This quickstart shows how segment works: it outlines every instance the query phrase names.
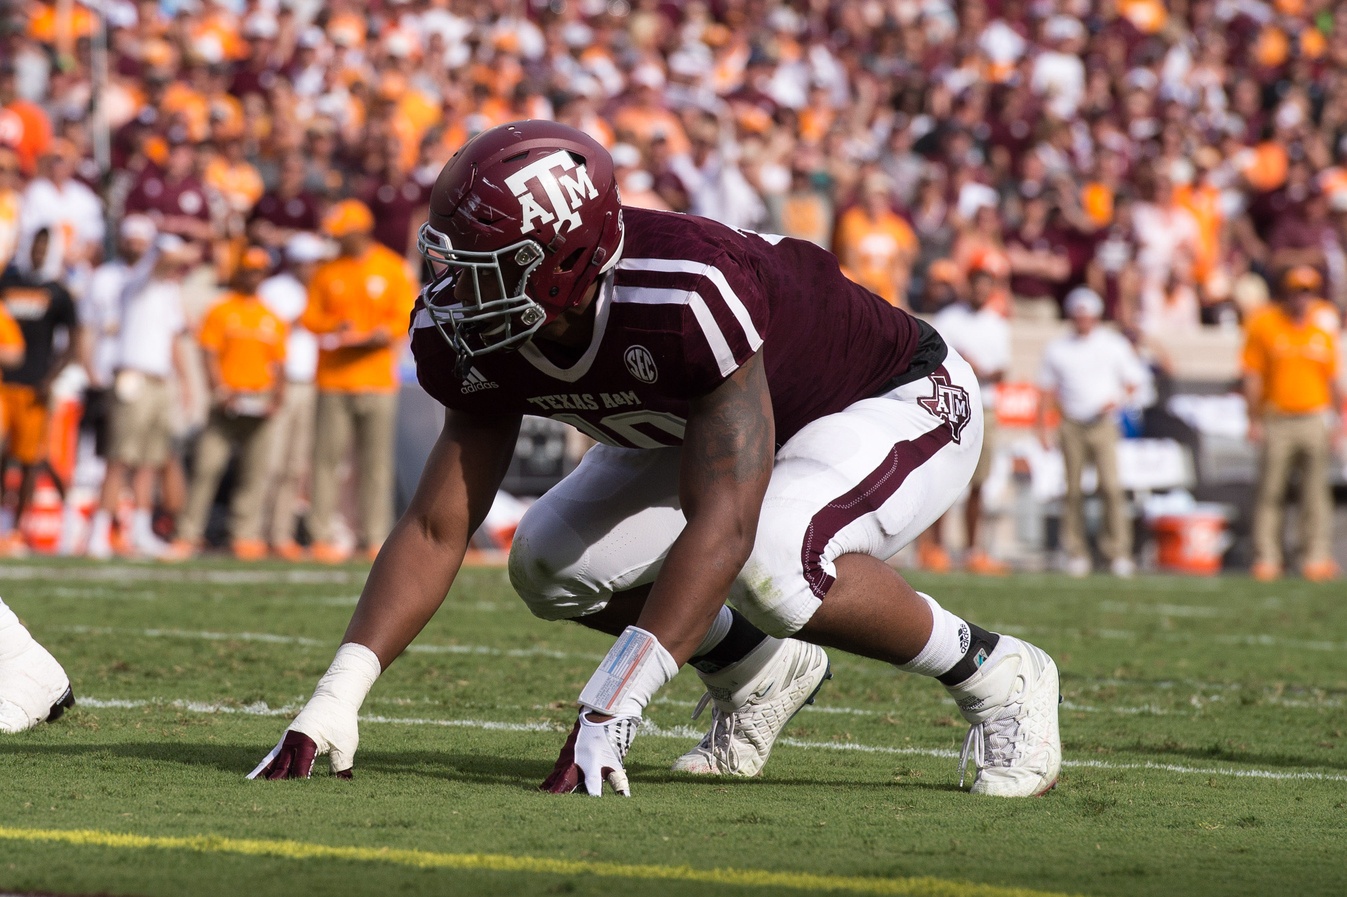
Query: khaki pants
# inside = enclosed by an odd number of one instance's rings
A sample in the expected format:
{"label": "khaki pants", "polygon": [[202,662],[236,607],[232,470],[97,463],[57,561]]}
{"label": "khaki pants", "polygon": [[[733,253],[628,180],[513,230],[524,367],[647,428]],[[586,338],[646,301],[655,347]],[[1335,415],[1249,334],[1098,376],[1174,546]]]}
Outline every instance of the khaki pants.
{"label": "khaki pants", "polygon": [[1076,558],[1088,557],[1084,513],[1084,497],[1081,481],[1085,463],[1092,460],[1097,471],[1098,491],[1105,503],[1105,534],[1099,547],[1111,561],[1131,557],[1132,541],[1126,503],[1118,472],[1117,444],[1120,437],[1117,422],[1107,415],[1088,424],[1063,418],[1060,429],[1061,446],[1065,462],[1066,491],[1062,532],[1063,545],[1069,557]]}
{"label": "khaki pants", "polygon": [[273,430],[271,418],[235,417],[213,408],[196,443],[195,462],[187,502],[177,524],[178,539],[197,543],[203,536],[211,505],[233,449],[239,450],[238,475],[230,505],[229,531],[234,542],[260,540],[263,490]]}
{"label": "khaki pants", "polygon": [[109,460],[122,462],[131,467],[158,467],[166,463],[171,450],[174,410],[171,387],[166,380],[134,371],[123,371],[118,374],[110,416],[110,435]]}
{"label": "khaki pants", "polygon": [[316,407],[316,388],[313,383],[292,382],[287,385],[282,405],[273,417],[272,449],[268,465],[266,497],[270,507],[266,516],[270,544],[276,546],[295,541],[296,504],[312,465]]}
{"label": "khaki pants", "polygon": [[1331,525],[1332,503],[1330,476],[1331,436],[1325,414],[1285,415],[1268,413],[1264,420],[1265,440],[1262,448],[1253,523],[1255,561],[1280,567],[1282,563],[1281,541],[1286,488],[1293,468],[1299,465],[1301,474],[1301,537],[1305,564],[1331,561]]}
{"label": "khaki pants", "polygon": [[347,393],[319,390],[317,402],[313,480],[309,528],[315,542],[332,542],[333,518],[338,502],[340,466],[345,459],[354,435],[356,450],[356,470],[359,481],[357,537],[365,548],[377,548],[387,536],[392,524],[392,475],[397,399],[396,393]]}

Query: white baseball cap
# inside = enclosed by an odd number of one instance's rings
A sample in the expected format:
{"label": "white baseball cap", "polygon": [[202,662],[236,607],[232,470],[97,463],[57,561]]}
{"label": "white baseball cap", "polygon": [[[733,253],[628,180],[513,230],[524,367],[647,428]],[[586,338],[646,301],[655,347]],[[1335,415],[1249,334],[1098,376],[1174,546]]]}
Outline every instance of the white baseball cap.
{"label": "white baseball cap", "polygon": [[612,147],[610,153],[615,167],[635,167],[641,164],[641,153],[635,146],[625,143],[619,143]]}
{"label": "white baseball cap", "polygon": [[316,235],[308,232],[299,232],[292,235],[285,243],[284,252],[286,260],[292,263],[306,263],[324,260],[331,255],[328,243]]}
{"label": "white baseball cap", "polygon": [[1102,316],[1104,308],[1103,300],[1096,291],[1086,286],[1078,286],[1069,292],[1065,300],[1064,308],[1067,315],[1073,317],[1078,314],[1083,314],[1098,318]]}
{"label": "white baseball cap", "polygon": [[118,231],[122,239],[128,240],[137,239],[145,241],[153,241],[157,233],[157,227],[152,219],[142,214],[132,214],[125,217],[120,223]]}

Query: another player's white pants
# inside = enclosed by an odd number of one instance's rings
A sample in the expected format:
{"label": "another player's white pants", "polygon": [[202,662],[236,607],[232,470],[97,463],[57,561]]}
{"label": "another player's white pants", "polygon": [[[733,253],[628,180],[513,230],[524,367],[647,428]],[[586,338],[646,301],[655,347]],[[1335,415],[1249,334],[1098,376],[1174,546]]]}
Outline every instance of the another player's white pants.
{"label": "another player's white pants", "polygon": [[[760,629],[778,638],[794,634],[812,617],[834,581],[836,557],[854,552],[887,560],[940,517],[957,499],[975,470],[983,435],[982,407],[975,376],[966,362],[951,349],[945,363],[933,374],[810,423],[779,449],[762,508],[754,549],[732,591],[729,601]],[[587,454],[577,469],[527,510],[516,532],[509,562],[512,583],[534,614],[545,619],[570,619],[602,610],[614,592],[653,582],[669,550],[686,523],[678,499],[680,448],[630,449],[598,445]]]}

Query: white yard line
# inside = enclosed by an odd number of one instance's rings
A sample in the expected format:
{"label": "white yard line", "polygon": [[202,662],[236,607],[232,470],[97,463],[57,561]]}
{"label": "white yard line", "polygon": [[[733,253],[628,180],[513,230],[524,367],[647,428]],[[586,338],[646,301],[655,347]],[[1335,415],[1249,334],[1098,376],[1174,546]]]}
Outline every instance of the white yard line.
{"label": "white yard line", "polygon": [[1089,713],[1102,713],[1120,715],[1168,715],[1191,716],[1190,712],[1173,710],[1153,705],[1131,706],[1112,706],[1100,707],[1082,704],[1067,700],[1060,705],[1062,710]]}
{"label": "white yard line", "polygon": [[1229,608],[1201,605],[1169,604],[1168,603],[1152,604],[1104,600],[1096,603],[1096,608],[1102,612],[1131,615],[1150,615],[1203,618],[1214,618],[1229,615]]}
{"label": "white yard line", "polygon": [[[1151,762],[1123,763],[1095,760],[1064,760],[1063,767],[1123,771],[1155,771],[1189,775],[1225,776],[1271,780],[1295,780],[1347,782],[1347,774],[1323,773],[1306,770],[1287,771],[1281,770],[1199,767]],[[147,707],[166,707],[203,714],[231,714],[268,717],[288,717],[298,712],[299,704],[273,708],[261,702],[248,705],[237,705],[158,698],[142,700],[105,699],[80,696],[77,707],[96,709],[135,709]],[[464,719],[449,719],[389,717],[380,715],[360,715],[360,721],[367,723],[477,729],[485,731],[535,732],[551,733],[564,731],[564,727],[547,723],[518,723]],[[783,737],[777,743],[810,750],[831,750],[900,756],[921,756],[945,759],[958,758],[956,750],[872,745],[853,742],[812,741]],[[702,731],[689,726],[660,727],[646,720],[641,731],[644,736],[684,739],[701,737]]]}
{"label": "white yard line", "polygon": [[[116,636],[217,641],[236,641],[335,649],[334,640],[263,633],[149,628],[145,629],[102,627],[71,624],[47,627],[47,631]],[[1190,688],[1195,692],[1187,701],[1195,706],[1220,699],[1206,692],[1247,690],[1243,684],[1189,679],[1141,681],[1106,678],[1067,683],[1068,690],[1095,691],[1102,688],[1151,689],[1170,691],[1180,688]],[[460,656],[485,656],[518,658],[541,657],[556,659],[599,659],[600,655],[592,652],[568,652],[542,648],[504,649],[480,645],[444,645],[412,643],[406,653]],[[1344,698],[1325,696],[1321,698],[1286,698],[1277,693],[1257,696],[1258,703],[1294,708],[1343,707]],[[1152,704],[1137,706],[1118,705],[1105,709],[1082,705],[1069,708],[1090,712],[1108,712],[1120,714],[1175,713],[1179,711],[1161,709]],[[815,710],[826,713],[857,715],[874,715],[890,712],[856,708],[815,706]],[[857,659],[858,664],[870,662]]]}
{"label": "white yard line", "polygon": [[145,564],[127,564],[48,566],[34,564],[0,565],[0,581],[59,580],[65,582],[104,582],[127,583],[141,582],[206,583],[230,585],[287,584],[311,585],[334,584],[362,584],[368,575],[366,570],[296,568],[258,569],[213,569],[149,563]]}
{"label": "white yard line", "polygon": [[207,631],[196,631],[172,629],[132,629],[78,625],[49,626],[48,630],[84,634],[124,636],[126,635],[149,638],[168,638],[216,641],[246,641],[288,645],[317,646],[332,646],[331,640],[324,640],[295,636],[286,636],[267,633],[237,632],[230,633]]}
{"label": "white yard line", "polygon": [[1017,624],[991,623],[991,630],[1018,636],[1045,636],[1053,638],[1071,637],[1083,640],[1098,639],[1133,641],[1161,641],[1180,644],[1189,644],[1211,642],[1230,646],[1268,648],[1278,650],[1288,649],[1321,652],[1347,652],[1347,642],[1320,640],[1289,639],[1263,634],[1213,634],[1202,632],[1161,632],[1103,628],[1023,626]]}
{"label": "white yard line", "polygon": [[[57,625],[45,630],[84,634],[218,641],[240,641],[311,647],[326,647],[335,651],[335,640],[250,632],[222,632],[198,630],[164,629],[141,629],[102,627],[79,625]],[[601,657],[588,652],[564,652],[541,648],[505,649],[476,645],[441,645],[414,643],[407,648],[407,653],[496,656],[517,658],[542,657],[558,659]]]}

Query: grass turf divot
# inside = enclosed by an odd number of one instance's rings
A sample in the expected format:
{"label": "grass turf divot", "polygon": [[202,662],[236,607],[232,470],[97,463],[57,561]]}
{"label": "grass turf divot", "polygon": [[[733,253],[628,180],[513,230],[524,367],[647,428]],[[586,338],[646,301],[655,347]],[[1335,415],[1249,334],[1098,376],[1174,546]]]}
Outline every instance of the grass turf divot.
{"label": "grass turf divot", "polygon": [[73,845],[133,850],[160,849],[303,860],[317,859],[388,863],[422,869],[444,869],[554,875],[584,875],[639,880],[674,881],[820,892],[889,895],[896,897],[1068,897],[1051,892],[953,881],[930,877],[883,879],[745,869],[697,869],[686,866],[635,865],[494,854],[452,854],[418,850],[333,846],[289,840],[238,839],[215,836],[158,837],[89,830],[49,830],[0,827],[0,840],[57,842]]}

